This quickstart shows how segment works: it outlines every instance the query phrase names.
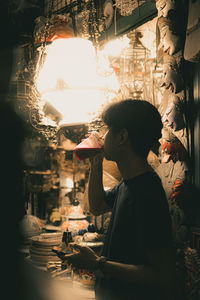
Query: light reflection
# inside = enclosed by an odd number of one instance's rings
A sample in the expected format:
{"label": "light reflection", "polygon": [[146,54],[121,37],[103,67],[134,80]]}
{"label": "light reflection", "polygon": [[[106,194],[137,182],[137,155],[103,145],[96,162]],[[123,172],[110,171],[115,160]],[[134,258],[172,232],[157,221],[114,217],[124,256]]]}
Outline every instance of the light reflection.
{"label": "light reflection", "polygon": [[[61,39],[54,41],[51,45],[47,46],[46,57],[45,61],[37,77],[37,88],[41,95],[43,103],[43,106],[46,100],[57,109],[63,115],[63,119],[68,123],[89,122],[94,115],[96,113],[100,110],[103,104],[115,95],[120,87],[113,69],[109,65],[108,58],[99,55],[98,58],[100,62],[101,72],[99,71],[97,62],[98,62],[94,47],[90,41],[79,38],[69,38],[67,39]],[[109,72],[105,71],[109,68]]]}
{"label": "light reflection", "polygon": [[97,110],[100,110],[105,101],[104,91],[93,89],[68,89],[70,90],[56,91],[43,94],[44,100],[45,100],[50,102],[63,116],[62,123],[68,124],[79,123],[84,123],[91,119],[95,116]]}
{"label": "light reflection", "polygon": [[117,39],[112,40],[106,44],[105,45],[103,50],[106,55],[113,57],[121,56],[120,55],[121,51],[129,45],[130,40],[126,35],[122,37]]}

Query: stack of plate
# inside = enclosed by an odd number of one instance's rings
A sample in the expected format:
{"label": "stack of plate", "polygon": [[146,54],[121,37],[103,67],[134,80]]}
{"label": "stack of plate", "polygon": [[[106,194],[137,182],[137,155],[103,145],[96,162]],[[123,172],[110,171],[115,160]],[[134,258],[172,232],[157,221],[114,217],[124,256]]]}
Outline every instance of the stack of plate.
{"label": "stack of plate", "polygon": [[53,233],[43,233],[37,236],[32,237],[31,241],[32,240],[30,248],[30,257],[31,261],[38,265],[45,265],[49,262],[54,262],[60,261],[60,260],[56,254],[52,251],[53,246],[58,246],[61,244],[62,240],[62,232],[55,232]]}

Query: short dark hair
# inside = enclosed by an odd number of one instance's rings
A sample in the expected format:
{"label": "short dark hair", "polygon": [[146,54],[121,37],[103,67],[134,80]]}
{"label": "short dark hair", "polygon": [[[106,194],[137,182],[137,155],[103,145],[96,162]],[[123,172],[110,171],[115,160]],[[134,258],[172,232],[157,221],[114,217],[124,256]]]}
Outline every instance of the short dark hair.
{"label": "short dark hair", "polygon": [[105,124],[112,129],[114,133],[118,132],[122,129],[127,129],[128,134],[131,145],[134,152],[143,157],[147,157],[148,154],[153,145],[158,142],[158,139],[161,138],[161,131],[163,126],[160,115],[156,107],[149,102],[144,100],[126,99],[119,102],[113,103],[106,108],[105,109],[102,114],[102,119]]}

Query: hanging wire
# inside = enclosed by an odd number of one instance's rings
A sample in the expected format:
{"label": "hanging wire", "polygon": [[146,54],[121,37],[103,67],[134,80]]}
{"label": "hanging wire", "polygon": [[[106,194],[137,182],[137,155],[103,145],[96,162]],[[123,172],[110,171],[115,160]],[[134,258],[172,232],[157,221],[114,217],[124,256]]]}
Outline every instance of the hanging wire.
{"label": "hanging wire", "polygon": [[70,15],[72,19],[72,22],[74,33],[75,38],[77,35],[77,30],[75,16],[73,9],[74,9],[73,6],[73,0],[70,0],[70,4],[69,8],[70,12]]}
{"label": "hanging wire", "polygon": [[114,14],[114,21],[115,33],[115,37],[117,34],[117,8],[115,4],[115,8],[113,9],[115,9]]}
{"label": "hanging wire", "polygon": [[[46,47],[46,43],[49,32],[48,28],[49,30],[50,21],[49,21],[51,16],[53,12],[53,0],[51,0],[51,5],[50,5],[49,6],[48,13],[46,19],[44,30],[44,40],[42,41],[42,45],[39,52],[39,56],[38,61],[36,67],[35,76],[37,77],[39,70],[40,66],[41,68],[42,63],[45,53]],[[50,1],[49,3],[50,4]]]}

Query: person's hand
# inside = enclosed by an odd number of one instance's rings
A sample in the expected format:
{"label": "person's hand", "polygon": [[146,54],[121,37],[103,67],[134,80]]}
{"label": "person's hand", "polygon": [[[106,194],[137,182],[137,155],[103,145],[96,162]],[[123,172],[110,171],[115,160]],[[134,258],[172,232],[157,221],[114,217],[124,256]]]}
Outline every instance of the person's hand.
{"label": "person's hand", "polygon": [[105,154],[102,153],[98,154],[94,156],[89,158],[90,163],[91,167],[101,167],[103,162],[104,155]]}
{"label": "person's hand", "polygon": [[97,259],[100,257],[90,248],[85,246],[81,246],[77,244],[73,243],[69,243],[70,247],[78,251],[74,252],[76,253],[67,254],[63,257],[63,261],[67,261],[68,264],[72,264],[75,268],[81,269],[85,269],[94,270],[96,266],[97,262]]}

